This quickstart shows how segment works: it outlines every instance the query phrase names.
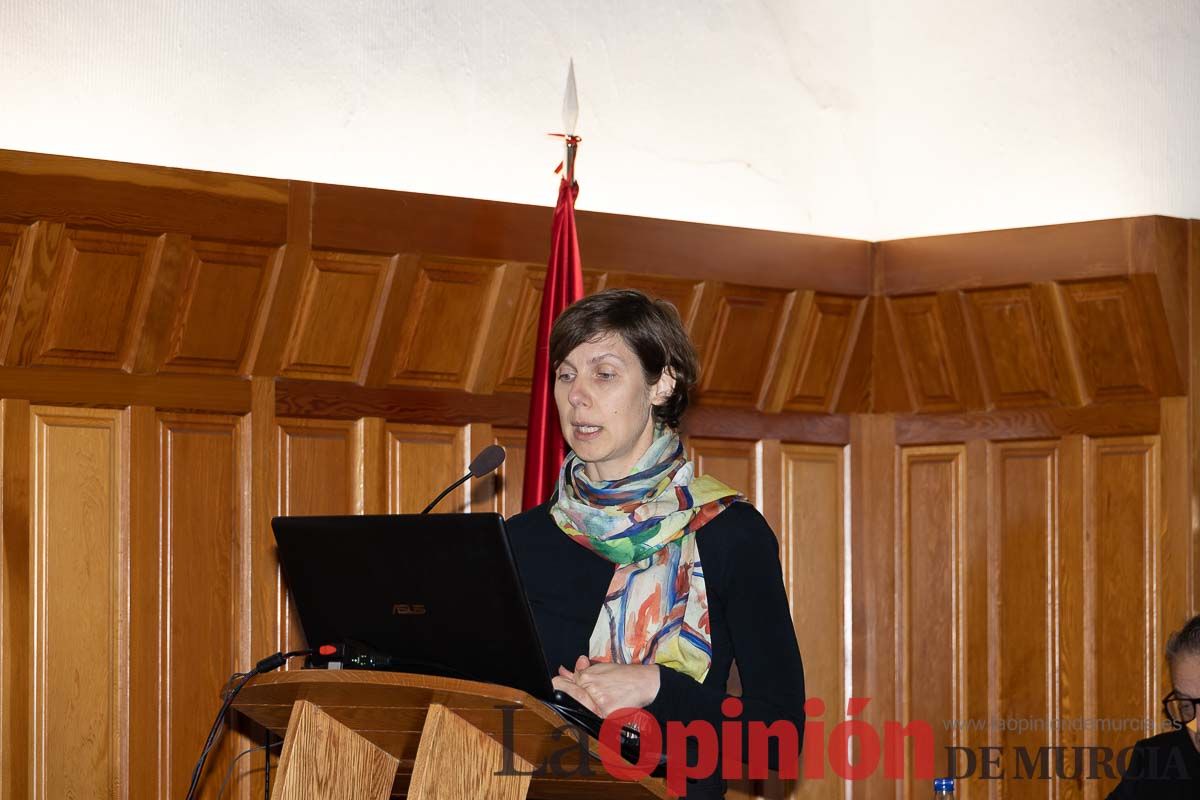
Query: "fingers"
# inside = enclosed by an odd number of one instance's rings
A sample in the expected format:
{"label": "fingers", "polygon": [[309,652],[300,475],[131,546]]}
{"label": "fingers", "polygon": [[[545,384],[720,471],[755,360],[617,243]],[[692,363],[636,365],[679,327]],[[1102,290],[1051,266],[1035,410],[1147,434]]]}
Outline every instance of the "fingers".
{"label": "fingers", "polygon": [[651,665],[617,665],[609,663],[598,663],[574,674],[574,684],[589,695],[602,710],[601,716],[605,717],[621,708],[643,708],[654,700],[660,688],[658,667]]}
{"label": "fingers", "polygon": [[573,681],[575,677],[574,673],[566,669],[565,666],[559,665],[559,676],[569,679]]}
{"label": "fingers", "polygon": [[584,670],[591,666],[591,662],[588,657],[581,655],[577,659],[574,670],[577,672]]}
{"label": "fingers", "polygon": [[595,663],[589,662],[586,667],[577,667],[577,671],[573,673],[576,684],[586,687],[595,685],[597,681],[602,681],[607,678],[611,679],[615,675],[619,675],[623,666],[618,666],[607,662]]}
{"label": "fingers", "polygon": [[584,689],[568,679],[555,676],[552,680],[552,684],[554,688],[559,690],[570,696],[586,708],[599,716],[603,716],[597,703]]}

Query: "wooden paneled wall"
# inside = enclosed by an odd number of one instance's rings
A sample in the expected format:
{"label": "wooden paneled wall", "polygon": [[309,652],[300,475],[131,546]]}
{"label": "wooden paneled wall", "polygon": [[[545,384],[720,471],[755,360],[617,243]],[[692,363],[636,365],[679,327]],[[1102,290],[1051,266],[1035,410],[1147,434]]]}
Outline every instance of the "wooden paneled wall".
{"label": "wooden paneled wall", "polygon": [[[1004,770],[1011,780],[1017,767],[1014,747],[1122,747],[1145,735],[1134,729],[1109,730],[1101,720],[1160,720],[1159,700],[1170,688],[1161,653],[1166,635],[1194,612],[1194,532],[1185,503],[1188,450],[1185,400],[1162,400],[1162,431],[1140,435],[1078,435],[999,441],[979,438],[934,444],[896,444],[894,481],[876,491],[896,491],[896,522],[857,532],[879,559],[863,567],[868,581],[873,570],[894,607],[894,629],[884,634],[895,647],[895,685],[876,684],[895,704],[883,710],[900,718],[934,720],[937,746],[1002,746]],[[1057,778],[1049,781],[967,781],[967,797],[1105,797],[1113,781]],[[993,727],[981,730],[944,728],[940,720],[988,720]],[[1012,731],[1009,721],[1042,720],[1041,730]],[[1071,754],[1065,773],[1075,776]],[[908,796],[922,796],[910,783]]]}
{"label": "wooden paneled wall", "polygon": [[[0,152],[0,798],[181,797],[227,676],[302,640],[273,551],[268,521],[276,514],[415,512],[488,443],[501,443],[509,458],[497,476],[457,492],[442,509],[518,511],[534,327],[544,271],[549,215],[543,208]],[[687,418],[687,447],[702,469],[742,489],[775,527],[810,695],[823,699],[825,736],[844,718],[849,698],[869,698],[864,720],[929,720],[944,770],[943,746],[1003,746],[1009,773],[1019,745],[1125,746],[1143,734],[1132,730],[999,731],[988,720],[1152,717],[1168,682],[1160,656],[1165,634],[1198,608],[1196,333],[1200,224],[1153,217],[875,244],[584,213],[579,216],[588,290],[631,285],[675,302],[705,361],[698,402]],[[825,779],[740,786],[737,792],[815,798],[918,798],[930,794],[928,782],[875,775],[842,782],[826,764]],[[965,782],[965,798],[1103,798],[1111,780],[1008,780]],[[211,759],[202,797],[214,798],[235,754],[259,742],[255,732],[238,726]],[[238,761],[231,796],[261,797],[263,755]],[[980,730],[946,724],[966,717],[984,721]]]}

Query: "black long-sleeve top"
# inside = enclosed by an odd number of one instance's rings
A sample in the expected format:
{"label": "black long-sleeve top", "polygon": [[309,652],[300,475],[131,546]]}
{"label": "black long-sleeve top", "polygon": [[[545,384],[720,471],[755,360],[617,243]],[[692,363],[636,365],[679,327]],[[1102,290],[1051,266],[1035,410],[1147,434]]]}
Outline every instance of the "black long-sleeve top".
{"label": "black long-sleeve top", "polygon": [[[711,668],[703,682],[660,665],[660,690],[646,709],[664,729],[667,721],[707,720],[718,732],[728,719],[721,711],[732,663],[736,660],[742,691],[742,723],[790,720],[797,726],[798,740],[802,740],[805,696],[802,664],[783,582],[776,538],[766,521],[751,504],[736,501],[696,532],[697,545],[706,580],[712,650]],[[550,675],[557,675],[559,664],[572,671],[577,657],[588,654],[589,642],[616,565],[577,543],[558,528],[545,504],[507,520],[512,546],[535,619]],[[718,777],[689,786],[687,797],[722,797],[725,785]],[[772,746],[770,765],[777,768],[777,754]],[[743,724],[743,747],[748,738]]]}
{"label": "black long-sleeve top", "polygon": [[1121,783],[1108,795],[1108,800],[1181,800],[1200,796],[1200,753],[1193,744],[1188,731],[1182,728],[1138,741],[1132,750]]}

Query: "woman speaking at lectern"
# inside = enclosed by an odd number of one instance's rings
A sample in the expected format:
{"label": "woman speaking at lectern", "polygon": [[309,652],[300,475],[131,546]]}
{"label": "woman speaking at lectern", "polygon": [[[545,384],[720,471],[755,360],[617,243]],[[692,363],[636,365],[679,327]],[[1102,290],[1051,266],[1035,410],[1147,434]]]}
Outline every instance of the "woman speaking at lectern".
{"label": "woman speaking at lectern", "polygon": [[[731,666],[735,658],[742,687],[740,721],[792,721],[802,735],[804,692],[803,670],[783,584],[776,538],[762,515],[735,490],[710,477],[696,475],[677,433],[699,370],[698,359],[674,307],[633,290],[609,290],[578,301],[558,316],[550,336],[550,360],[556,407],[569,452],[553,496],[545,503],[508,520],[510,536],[555,686],[603,717],[623,708],[645,708],[665,731],[666,721],[708,721],[717,732],[730,717],[721,711]],[[723,797],[724,785],[718,773],[688,786],[688,798]]]}

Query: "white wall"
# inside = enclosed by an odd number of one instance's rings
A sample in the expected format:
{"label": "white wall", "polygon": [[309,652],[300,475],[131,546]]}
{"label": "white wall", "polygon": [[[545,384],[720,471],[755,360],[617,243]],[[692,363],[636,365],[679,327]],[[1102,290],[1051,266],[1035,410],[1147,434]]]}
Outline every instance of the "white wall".
{"label": "white wall", "polygon": [[908,0],[678,0],[646,3],[521,0],[196,1],[0,0],[0,147],[542,204],[553,202],[559,145],[544,134],[557,130],[567,58],[574,55],[580,92],[580,208],[871,239],[1149,213],[1200,217],[1200,6],[1198,0]]}
{"label": "white wall", "polygon": [[871,162],[875,207],[871,229],[876,239],[1148,214],[1200,218],[1200,0],[871,0],[872,106],[876,114]]}

